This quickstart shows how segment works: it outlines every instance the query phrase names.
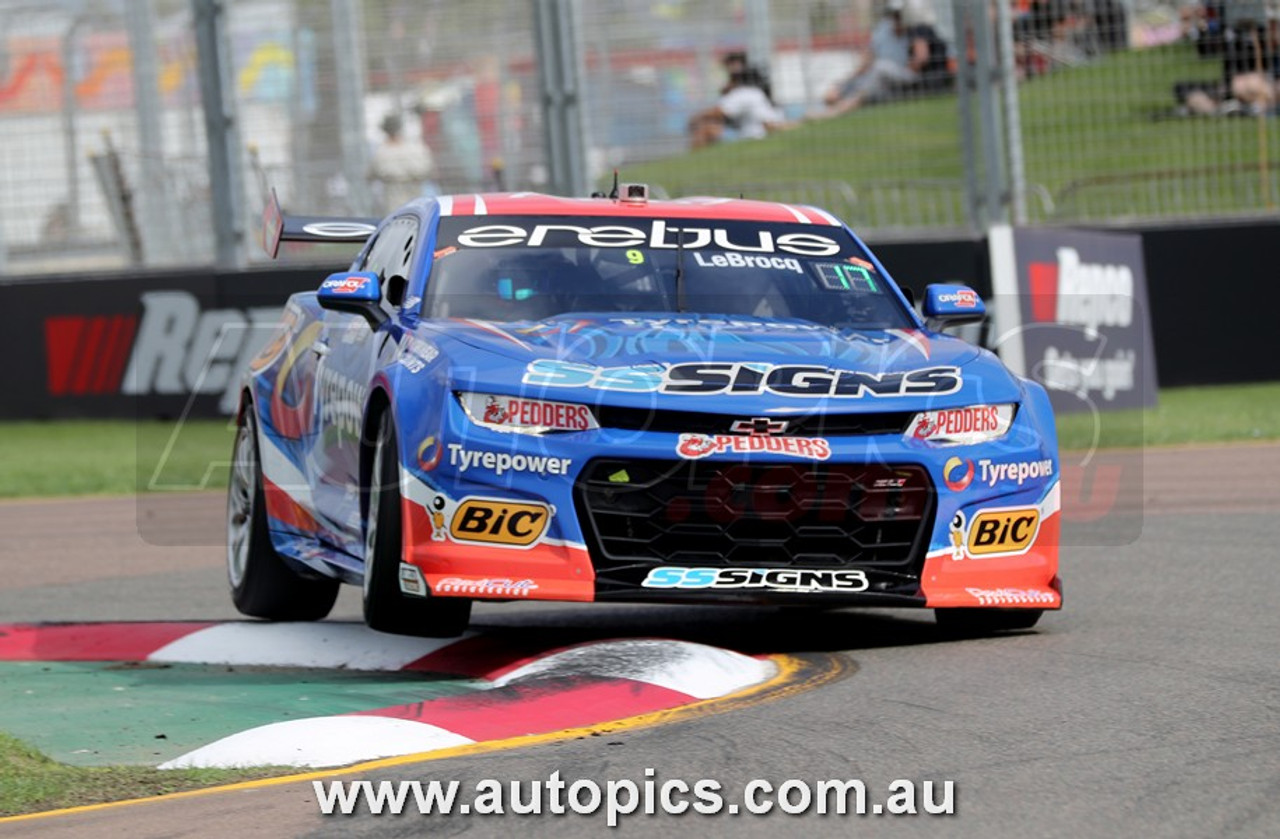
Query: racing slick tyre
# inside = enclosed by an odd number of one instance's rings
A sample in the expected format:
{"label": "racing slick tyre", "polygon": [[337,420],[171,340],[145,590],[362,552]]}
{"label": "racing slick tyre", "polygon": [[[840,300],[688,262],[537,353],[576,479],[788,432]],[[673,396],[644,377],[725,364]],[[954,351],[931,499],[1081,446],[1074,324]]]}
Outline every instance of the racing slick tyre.
{"label": "racing slick tyre", "polygon": [[278,621],[313,621],[327,617],[335,602],[340,584],[337,579],[302,576],[291,569],[273,548],[268,532],[254,410],[247,404],[237,427],[227,504],[227,549],[228,577],[234,606],[244,615]]}
{"label": "racing slick tyre", "polygon": [[456,637],[464,632],[470,620],[471,600],[461,598],[423,598],[405,594],[400,590],[399,573],[403,550],[398,450],[394,430],[389,414],[383,414],[373,449],[371,474],[365,521],[365,548],[366,566],[363,588],[364,619],[370,628],[387,633],[425,637]]}
{"label": "racing slick tyre", "polygon": [[1043,609],[991,609],[969,608],[946,608],[935,610],[936,623],[942,629],[951,633],[961,635],[983,635],[995,632],[1031,629],[1043,615]]}

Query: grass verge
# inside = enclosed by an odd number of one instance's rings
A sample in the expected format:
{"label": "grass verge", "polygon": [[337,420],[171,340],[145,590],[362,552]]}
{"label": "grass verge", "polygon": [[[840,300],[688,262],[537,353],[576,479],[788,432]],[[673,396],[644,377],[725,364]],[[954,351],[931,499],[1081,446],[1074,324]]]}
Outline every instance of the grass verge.
{"label": "grass verge", "polygon": [[[1280,438],[1280,383],[1191,387],[1161,390],[1158,407],[1148,410],[1132,410],[1101,414],[1097,423],[1097,448],[1108,448],[1271,440]],[[1088,449],[1095,445],[1095,421],[1092,415],[1073,414],[1058,417],[1059,445],[1062,450]]]}
{"label": "grass verge", "polygon": [[[188,422],[180,428],[169,422],[76,421],[6,423],[0,436],[0,497],[33,497],[85,494],[122,494],[144,491],[222,489],[226,483],[234,429],[226,421],[208,420]],[[1280,384],[1274,383],[1162,389],[1157,409],[1100,414],[1095,444],[1095,419],[1090,415],[1059,416],[1060,447],[1065,450],[1230,442],[1280,439]]]}
{"label": "grass verge", "polygon": [[0,817],[136,798],[140,798],[284,774],[296,770],[286,767],[278,767],[237,770],[216,769],[160,770],[148,767],[74,767],[58,763],[13,737],[0,732]]}

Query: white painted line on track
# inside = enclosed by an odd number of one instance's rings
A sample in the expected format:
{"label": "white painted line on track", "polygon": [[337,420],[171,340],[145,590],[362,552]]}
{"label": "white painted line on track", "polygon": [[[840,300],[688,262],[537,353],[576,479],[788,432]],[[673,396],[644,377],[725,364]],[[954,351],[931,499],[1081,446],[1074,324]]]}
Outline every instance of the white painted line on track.
{"label": "white painted line on track", "polygon": [[365,760],[431,751],[473,743],[469,738],[426,723],[376,716],[329,716],[274,723],[246,730],[206,745],[160,765],[159,769],[167,769],[277,765],[320,768],[345,765]]}

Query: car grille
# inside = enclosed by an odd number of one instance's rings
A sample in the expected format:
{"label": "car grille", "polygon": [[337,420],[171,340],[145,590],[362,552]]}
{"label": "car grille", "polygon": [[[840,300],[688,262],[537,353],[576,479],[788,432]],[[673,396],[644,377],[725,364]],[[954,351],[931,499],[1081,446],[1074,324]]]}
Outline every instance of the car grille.
{"label": "car grille", "polygon": [[[653,432],[718,434],[741,433],[732,427],[736,421],[753,419],[744,413],[736,415],[640,408],[629,408],[605,405],[594,408],[600,427]],[[915,412],[874,412],[849,414],[819,414],[791,417],[772,417],[789,422],[783,436],[849,436],[883,434],[903,434]]]}
{"label": "car grille", "polygon": [[660,565],[826,569],[856,568],[878,572],[896,587],[917,585],[928,531],[934,516],[934,490],[927,471],[919,465],[854,464],[596,459],[587,464],[575,485],[575,507],[596,572],[598,594],[638,588],[650,569]]}

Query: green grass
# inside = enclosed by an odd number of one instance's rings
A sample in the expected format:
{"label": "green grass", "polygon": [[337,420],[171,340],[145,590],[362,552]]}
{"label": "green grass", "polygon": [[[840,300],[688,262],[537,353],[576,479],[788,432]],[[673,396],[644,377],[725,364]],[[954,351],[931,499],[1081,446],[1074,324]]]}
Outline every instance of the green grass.
{"label": "green grass", "polygon": [[[1027,182],[1048,192],[1051,206],[1033,196],[1029,207],[1033,221],[1172,216],[1266,211],[1269,207],[1259,171],[1259,120],[1239,118],[1175,118],[1173,87],[1178,80],[1215,80],[1220,74],[1220,62],[1200,59],[1188,44],[1117,53],[1076,68],[1062,68],[1018,86]],[[871,106],[841,117],[810,122],[759,141],[730,143],[647,163],[626,165],[625,179],[660,185],[671,194],[735,194],[821,204],[857,227],[920,226],[962,220],[959,185],[965,176],[956,95],[942,94],[921,99]],[[1280,121],[1267,119],[1265,126],[1269,163],[1280,164]],[[848,183],[857,194],[855,201],[829,187],[832,180]],[[950,181],[950,188],[920,183],[932,179]],[[890,183],[913,183],[904,193]]]}
{"label": "green grass", "polygon": [[[3,424],[0,439],[0,498],[203,489],[219,490],[225,487],[233,434],[228,422],[203,420],[185,423],[178,431],[167,422],[87,421],[29,422]],[[1147,411],[1129,411],[1101,414],[1097,446],[1105,448],[1280,439],[1280,383],[1162,389],[1158,408]],[[1062,449],[1090,449],[1094,439],[1094,418],[1089,415],[1068,415],[1057,418]]]}
{"label": "green grass", "polygon": [[11,736],[0,733],[0,817],[134,798],[142,798],[210,786],[279,775],[295,770],[274,767],[245,770],[201,769],[163,771],[146,767],[73,767],[55,762]]}
{"label": "green grass", "polygon": [[[1098,446],[1104,448],[1272,440],[1280,438],[1280,383],[1166,389],[1161,391],[1158,405],[1155,409],[1113,412],[1100,415]],[[1076,414],[1058,417],[1059,445],[1063,450],[1091,448],[1094,439],[1095,423],[1093,416]]]}
{"label": "green grass", "polygon": [[226,483],[233,437],[229,422],[204,420],[185,423],[180,428],[171,422],[70,420],[62,421],[4,423],[0,444],[0,497],[130,493],[158,489],[222,488]]}

